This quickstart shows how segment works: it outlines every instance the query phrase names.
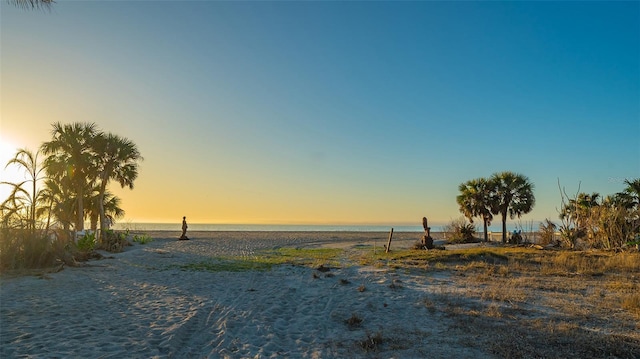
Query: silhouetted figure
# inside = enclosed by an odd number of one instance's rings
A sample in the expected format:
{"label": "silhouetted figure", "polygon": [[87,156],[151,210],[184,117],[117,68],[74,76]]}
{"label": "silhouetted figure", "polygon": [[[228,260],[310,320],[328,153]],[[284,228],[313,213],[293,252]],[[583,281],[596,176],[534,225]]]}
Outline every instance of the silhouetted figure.
{"label": "silhouetted figure", "polygon": [[186,232],[188,227],[186,220],[186,215],[184,218],[183,216],[182,227],[182,233],[179,239],[180,240],[186,240],[190,239],[186,236]]}
{"label": "silhouetted figure", "polygon": [[509,242],[512,244],[521,244],[523,240],[521,233],[521,230],[515,231],[517,230],[514,230],[511,237]]}

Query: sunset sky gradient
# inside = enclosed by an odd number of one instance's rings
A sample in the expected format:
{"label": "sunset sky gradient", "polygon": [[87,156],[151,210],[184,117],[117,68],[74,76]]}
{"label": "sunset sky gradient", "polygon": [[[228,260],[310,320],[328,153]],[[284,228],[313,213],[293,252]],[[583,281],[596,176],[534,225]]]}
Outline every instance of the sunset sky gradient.
{"label": "sunset sky gradient", "polygon": [[[134,140],[144,157],[134,190],[115,189],[130,222],[180,222],[184,214],[194,223],[393,224],[419,224],[424,215],[437,224],[460,216],[455,199],[459,183],[505,170],[526,174],[535,185],[536,207],[524,220],[556,219],[560,200],[558,178],[570,194],[578,189],[610,195],[625,188],[621,180],[640,176],[640,2],[332,2],[105,1],[59,1],[49,11],[29,11],[1,2],[0,27],[0,159],[3,166],[19,146],[34,149],[50,138],[51,122],[95,122],[100,128]],[[3,181],[16,175],[10,169],[0,173]]]}

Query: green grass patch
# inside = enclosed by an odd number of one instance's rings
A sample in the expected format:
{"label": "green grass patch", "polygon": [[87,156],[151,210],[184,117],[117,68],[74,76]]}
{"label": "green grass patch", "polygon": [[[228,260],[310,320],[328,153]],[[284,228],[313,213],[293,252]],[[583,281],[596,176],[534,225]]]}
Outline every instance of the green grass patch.
{"label": "green grass patch", "polygon": [[146,244],[153,241],[153,238],[151,237],[147,234],[134,234],[132,240],[133,242],[141,244]]}
{"label": "green grass patch", "polygon": [[381,251],[370,257],[376,259],[401,261],[406,260],[439,261],[437,262],[461,262],[478,260],[495,261],[507,261],[509,257],[508,253],[497,249],[475,248],[470,249],[452,250],[432,250],[428,251],[422,250],[410,250],[394,251],[387,253]]}
{"label": "green grass patch", "polygon": [[292,265],[312,267],[317,267],[321,265],[328,266],[336,266],[340,265],[339,258],[343,251],[342,249],[328,248],[312,249],[290,248],[280,248],[274,250],[264,251],[250,257],[245,256],[239,257],[212,258],[211,260],[170,267],[193,271],[228,272],[261,271],[266,271],[275,266],[288,264]]}

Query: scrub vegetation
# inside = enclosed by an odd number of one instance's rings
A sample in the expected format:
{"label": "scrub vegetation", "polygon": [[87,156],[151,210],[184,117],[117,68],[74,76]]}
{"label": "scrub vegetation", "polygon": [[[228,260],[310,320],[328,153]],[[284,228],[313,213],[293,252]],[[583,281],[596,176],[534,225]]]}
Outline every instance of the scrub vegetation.
{"label": "scrub vegetation", "polygon": [[[116,134],[101,132],[94,123],[75,123],[69,124],[53,123],[50,140],[44,143],[35,151],[21,148],[6,165],[15,167],[25,173],[25,180],[18,183],[2,182],[0,185],[11,187],[10,195],[0,205],[0,271],[30,268],[43,268],[67,264],[72,265],[78,260],[90,258],[94,249],[102,249],[120,252],[127,243],[126,234],[112,232],[109,228],[116,220],[124,215],[124,211],[120,206],[120,200],[108,190],[110,184],[116,182],[122,187],[132,188],[138,175],[138,166],[142,156],[133,142]],[[90,229],[85,231],[85,221],[90,222]]]}
{"label": "scrub vegetation", "polygon": [[211,260],[181,265],[176,267],[185,270],[218,272],[223,271],[236,272],[257,270],[262,271],[270,270],[274,266],[287,264],[292,265],[305,266],[315,268],[325,268],[329,266],[336,266],[340,265],[339,257],[344,250],[331,248],[308,249],[296,248],[281,248],[274,250],[264,251],[253,256],[231,257],[212,258]]}

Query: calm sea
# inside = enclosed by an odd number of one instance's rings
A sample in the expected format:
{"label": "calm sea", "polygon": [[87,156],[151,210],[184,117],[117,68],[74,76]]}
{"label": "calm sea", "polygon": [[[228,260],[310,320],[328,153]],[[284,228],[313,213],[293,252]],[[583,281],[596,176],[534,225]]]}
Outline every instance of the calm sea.
{"label": "calm sea", "polygon": [[[393,227],[395,232],[423,232],[422,226],[395,226],[373,225],[294,225],[238,224],[207,224],[189,223],[189,231],[301,231],[305,232],[320,231],[342,231],[365,232],[387,232]],[[128,229],[132,230],[155,231],[181,231],[181,223],[117,223],[113,229],[121,230]]]}
{"label": "calm sea", "polygon": [[[209,224],[189,223],[189,231],[297,231],[304,232],[327,231],[368,232],[388,232],[392,228],[397,232],[423,232],[422,225],[417,225],[413,226],[409,225],[287,225],[265,224]],[[146,231],[181,231],[181,223],[117,223],[113,228],[117,230],[125,230],[123,229]],[[438,225],[432,225],[432,232],[442,232],[444,226]],[[488,231],[501,232],[501,226],[491,226]],[[508,232],[517,229],[513,226],[507,226]],[[479,233],[482,232],[482,226],[475,227]]]}

